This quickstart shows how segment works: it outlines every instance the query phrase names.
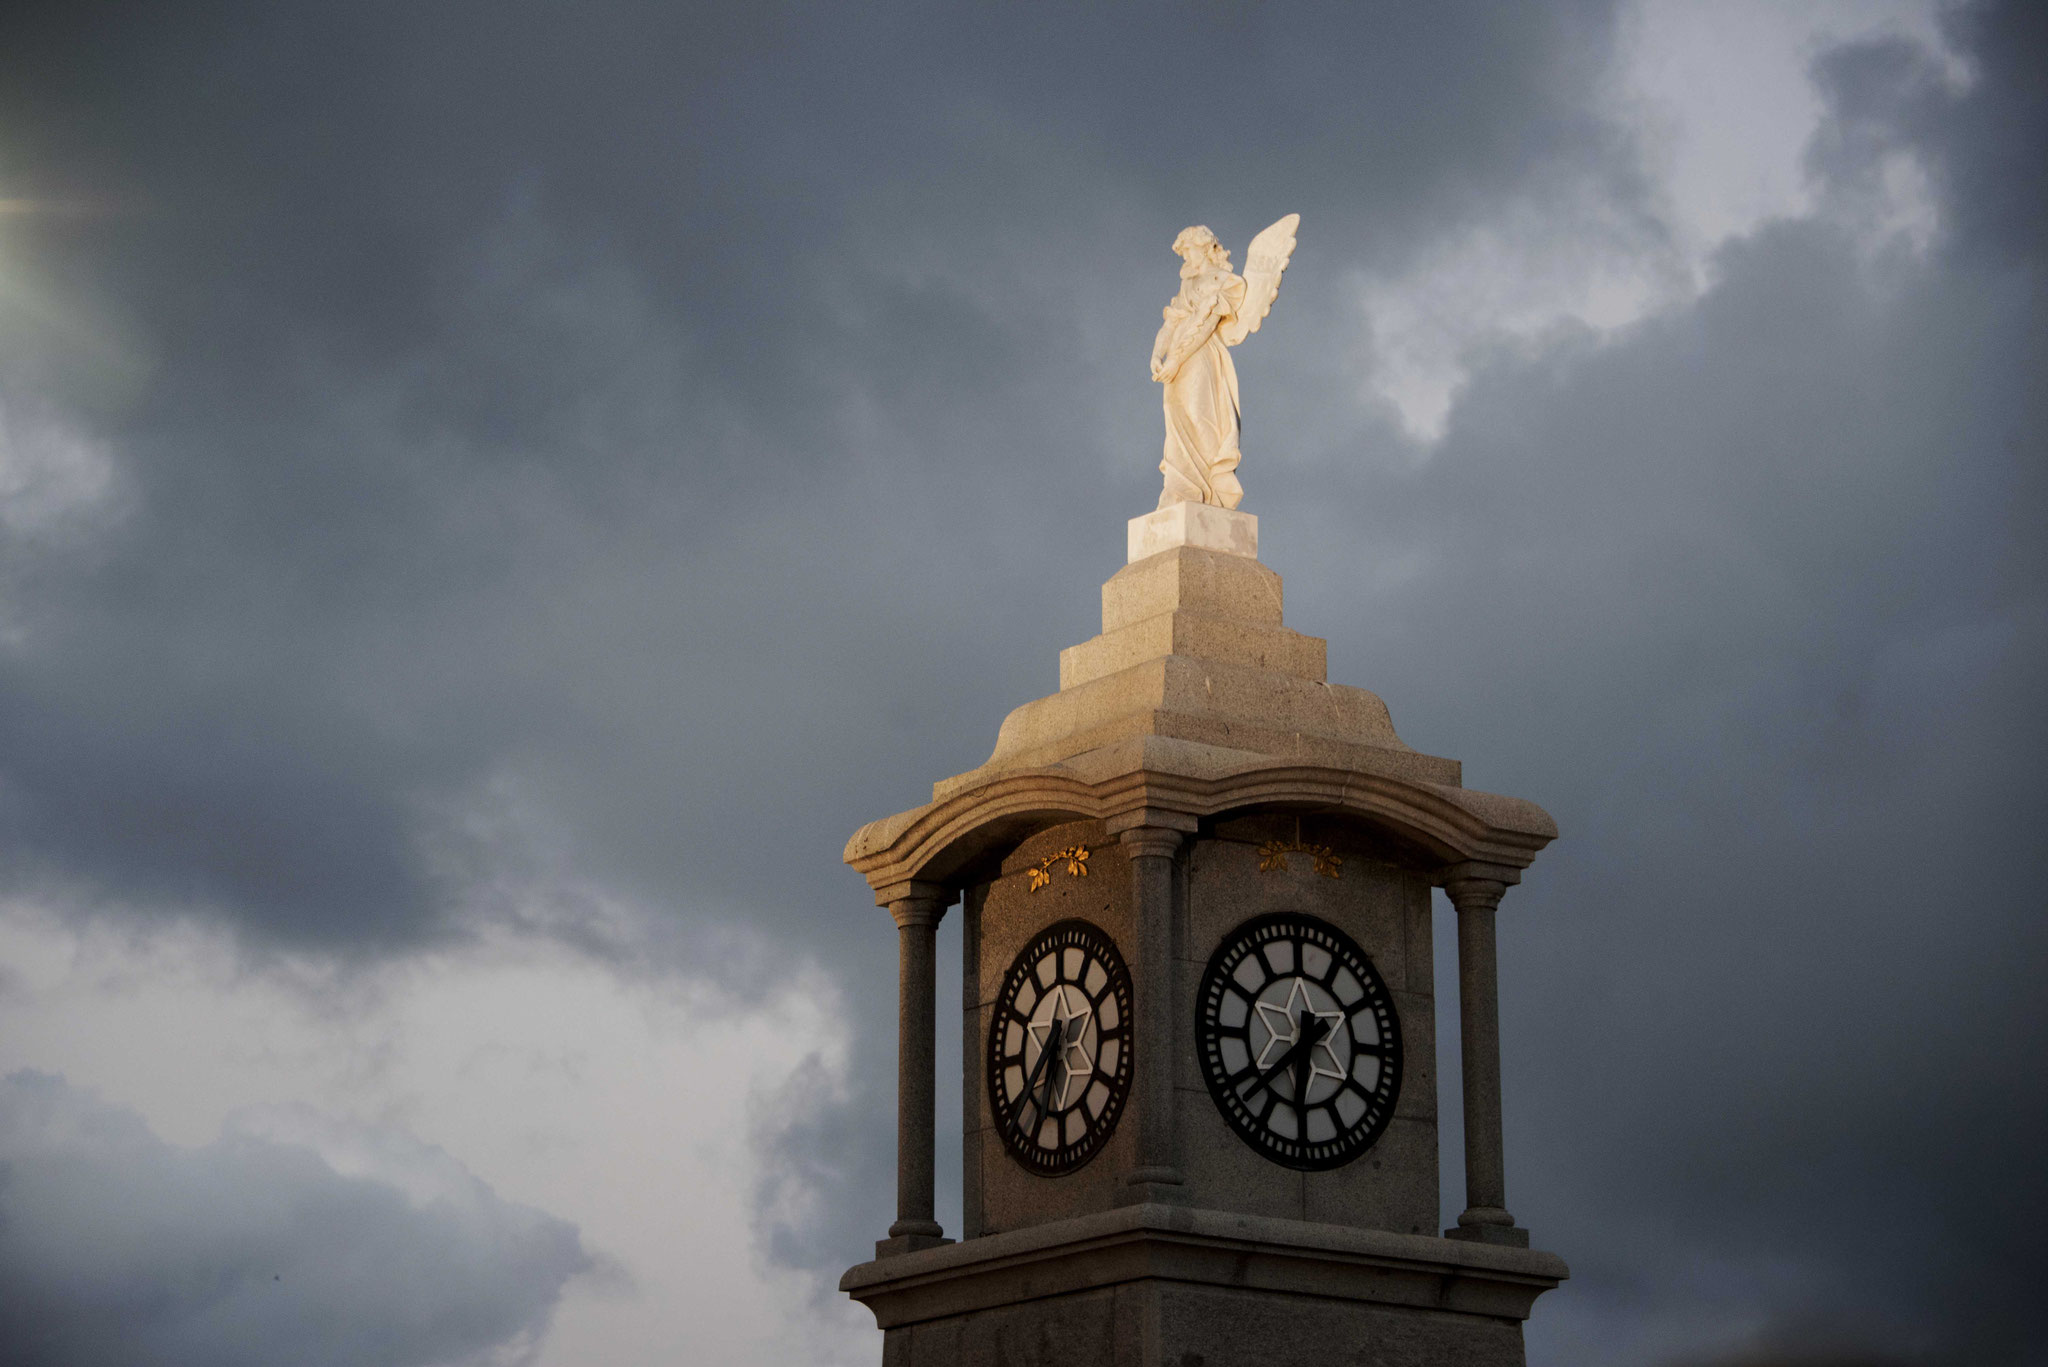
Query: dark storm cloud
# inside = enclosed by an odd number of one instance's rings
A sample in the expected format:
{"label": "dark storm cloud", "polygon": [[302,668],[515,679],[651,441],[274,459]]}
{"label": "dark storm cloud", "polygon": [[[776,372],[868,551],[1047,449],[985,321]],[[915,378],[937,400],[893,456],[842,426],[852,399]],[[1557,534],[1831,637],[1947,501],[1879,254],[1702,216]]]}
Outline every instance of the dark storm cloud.
{"label": "dark storm cloud", "polygon": [[573,1225],[501,1199],[466,1173],[436,1200],[417,1202],[386,1181],[340,1175],[310,1149],[237,1134],[194,1150],[165,1144],[132,1112],[107,1104],[51,1075],[23,1070],[0,1081],[0,1335],[10,1363],[39,1367],[138,1362],[216,1367],[289,1361],[325,1367],[394,1367],[474,1360],[492,1348],[527,1341],[543,1332],[565,1281],[590,1267]]}
{"label": "dark storm cloud", "polygon": [[1836,115],[1814,150],[1816,163],[1837,179],[1868,178],[1885,149],[1906,146],[1924,151],[1945,192],[1950,246],[1959,256],[1991,266],[2037,261],[2048,227],[2048,182],[2038,172],[2039,139],[2048,126],[2048,79],[2039,60],[2048,47],[2048,12],[2036,5],[1959,6],[1945,15],[1945,27],[1958,48],[1968,53],[1979,82],[1968,98],[1954,99],[1929,55],[1912,43],[1895,40],[1845,45],[1822,57],[1815,74]]}
{"label": "dark storm cloud", "polygon": [[[797,16],[762,7],[614,9],[54,10],[6,51],[10,166],[34,188],[78,189],[135,207],[37,239],[40,266],[118,327],[133,354],[116,381],[67,367],[79,420],[111,439],[127,491],[123,520],[78,545],[34,548],[31,632],[0,660],[0,817],[10,877],[78,908],[218,916],[253,942],[376,956],[443,934],[479,904],[530,911],[563,878],[684,915],[758,925],[844,965],[860,1028],[852,1108],[780,1109],[762,1221],[778,1258],[830,1271],[887,1224],[890,928],[836,858],[857,823],[922,799],[930,779],[980,762],[1003,709],[1053,686],[1053,651],[1084,636],[1128,513],[1153,499],[1157,411],[1141,362],[1180,226],[1205,219],[1239,244],[1281,208],[1301,209],[1333,249],[1297,263],[1288,296],[1301,341],[1246,368],[1329,370],[1312,341],[1345,329],[1344,265],[1399,262],[1496,197],[1627,178],[1630,163],[1582,101],[1608,57],[1605,5],[1298,10],[1284,23],[1212,13],[835,7]],[[730,956],[690,953],[693,968],[731,972]],[[1202,112],[1218,83],[1232,90],[1225,116]]]}
{"label": "dark storm cloud", "polygon": [[[2048,749],[2048,587],[2042,240],[2032,202],[1984,169],[2048,147],[2039,21],[2017,10],[1963,16],[1979,83],[1961,96],[1942,90],[1925,55],[1895,43],[1835,51],[1818,68],[1832,110],[1812,156],[1824,200],[1850,204],[1891,154],[1926,155],[1947,229],[1927,257],[1871,245],[1838,219],[1772,224],[1724,250],[1705,298],[1603,343],[1586,336],[1483,358],[1433,459],[1413,474],[1340,460],[1265,506],[1270,524],[1316,525],[1320,571],[1290,581],[1290,618],[1332,636],[1332,675],[1371,680],[1411,744],[1464,756],[1470,783],[1542,799],[1566,834],[1502,908],[1511,1207],[1573,1262],[1575,1281],[1531,1322],[1531,1360],[1712,1358],[1680,1350],[1764,1324],[1740,1362],[2040,1362],[2033,1292],[2043,1265],[2032,1235],[2048,1211],[2038,1163],[2048,1105],[2034,1079],[2048,1046],[2037,878],[2048,820],[2035,769]],[[1425,568],[1390,583],[1404,556]]]}
{"label": "dark storm cloud", "polygon": [[1891,1318],[1966,1361],[2007,1361],[2032,1334],[2013,1314],[2033,1273],[2022,1245],[2045,1203],[2027,1160],[2048,1116],[2010,1070],[2048,1045],[2030,969],[2042,950],[2030,877],[2047,815],[2030,772],[2045,739],[2035,705],[2048,673],[2038,576],[2013,582],[2038,540],[2037,509],[2007,502],[2039,455],[2040,416],[2027,379],[2045,360],[2035,322],[1996,297],[1859,273],[1854,245],[1822,228],[1769,230],[1724,259],[1725,279],[1687,320],[1647,328],[1615,352],[1482,376],[1413,516],[1452,534],[1404,641],[1419,650],[1438,621],[1462,628],[1412,681],[1411,735],[1456,735],[1487,763],[1473,781],[1541,793],[1573,837],[1523,893],[1508,943],[1523,1017],[1512,1052],[1525,1180],[1521,1201],[1589,1251],[1574,1261],[1588,1295],[1603,1277],[1638,1286],[1656,1247],[1752,1258],[1766,1250],[1803,1270],[1766,1301],[1882,1325]]}
{"label": "dark storm cloud", "polygon": [[[38,333],[89,429],[110,437],[128,496],[125,520],[79,548],[20,552],[32,627],[0,675],[1,814],[15,878],[102,907],[220,914],[261,943],[387,951],[440,932],[496,849],[473,849],[465,819],[514,777],[591,878],[668,905],[745,905],[771,917],[845,895],[827,860],[747,871],[703,853],[747,842],[765,805],[782,809],[803,846],[828,851],[876,802],[914,800],[916,780],[856,783],[884,755],[907,774],[967,768],[988,740],[988,690],[1039,666],[1071,594],[1009,594],[1018,578],[1115,536],[1111,512],[1077,518],[1108,479],[1142,499],[1149,393],[1128,381],[1172,230],[1203,213],[1243,237],[1242,204],[1286,201],[1351,237],[1356,255],[1395,258],[1488,196],[1558,175],[1623,175],[1610,135],[1579,103],[1605,56],[1604,7],[1304,10],[1282,23],[1218,14],[839,7],[667,7],[53,8],[13,21],[3,138],[10,176],[31,192],[89,193],[130,211],[40,232],[34,259],[78,307],[117,317],[145,381],[98,385],[62,336]],[[902,672],[943,647],[959,668],[952,693],[907,703]],[[1186,71],[1234,89],[1227,117],[1198,117]],[[1000,600],[1012,631],[968,632]]]}

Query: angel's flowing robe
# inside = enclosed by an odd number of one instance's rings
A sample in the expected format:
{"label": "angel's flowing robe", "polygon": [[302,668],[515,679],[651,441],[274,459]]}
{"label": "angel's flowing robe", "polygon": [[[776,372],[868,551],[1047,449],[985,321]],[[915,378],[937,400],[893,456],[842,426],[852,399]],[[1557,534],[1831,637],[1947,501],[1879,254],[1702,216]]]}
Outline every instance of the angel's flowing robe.
{"label": "angel's flowing robe", "polygon": [[1206,329],[1206,337],[1164,385],[1165,444],[1161,468],[1166,478],[1158,507],[1186,501],[1236,508],[1244,492],[1234,472],[1239,464],[1240,403],[1238,382],[1229,350],[1219,333],[1219,326],[1238,311],[1245,299],[1246,281],[1230,271],[1210,269],[1185,281],[1181,293],[1166,307],[1161,335],[1171,355],[1175,339],[1185,346],[1188,328]]}

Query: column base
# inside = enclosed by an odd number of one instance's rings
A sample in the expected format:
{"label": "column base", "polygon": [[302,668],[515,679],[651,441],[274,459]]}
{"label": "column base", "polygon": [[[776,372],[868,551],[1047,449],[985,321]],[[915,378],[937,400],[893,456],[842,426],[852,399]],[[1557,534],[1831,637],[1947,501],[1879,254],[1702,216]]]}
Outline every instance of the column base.
{"label": "column base", "polygon": [[919,1251],[953,1244],[954,1240],[942,1236],[942,1228],[936,1222],[922,1221],[898,1221],[890,1227],[890,1237],[875,1242],[876,1258],[879,1260]]}
{"label": "column base", "polygon": [[1504,1209],[1496,1207],[1473,1207],[1462,1213],[1457,1226],[1443,1231],[1446,1238],[1511,1247],[1527,1248],[1529,1244],[1528,1230],[1515,1225],[1512,1215]]}

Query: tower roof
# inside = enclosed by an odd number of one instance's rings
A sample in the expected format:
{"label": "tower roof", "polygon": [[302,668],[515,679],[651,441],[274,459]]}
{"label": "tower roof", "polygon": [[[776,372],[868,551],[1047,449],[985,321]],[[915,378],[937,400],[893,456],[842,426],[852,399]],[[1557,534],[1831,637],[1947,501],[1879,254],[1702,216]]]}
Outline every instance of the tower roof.
{"label": "tower roof", "polygon": [[934,784],[932,803],[861,827],[846,847],[845,860],[866,874],[879,895],[908,880],[942,881],[1041,827],[1086,815],[1118,825],[1165,824],[1192,830],[1203,816],[1250,807],[1344,810],[1382,826],[1441,864],[1478,861],[1518,871],[1557,833],[1549,815],[1529,801],[1465,789],[1458,761],[1420,753],[1399,740],[1383,700],[1365,689],[1327,682],[1325,642],[1284,626],[1282,578],[1257,560],[1257,518],[1205,504],[1180,503],[1131,521],[1127,564],[1102,587],[1102,634],[1060,653],[1060,690],[1011,711],[985,764]]}

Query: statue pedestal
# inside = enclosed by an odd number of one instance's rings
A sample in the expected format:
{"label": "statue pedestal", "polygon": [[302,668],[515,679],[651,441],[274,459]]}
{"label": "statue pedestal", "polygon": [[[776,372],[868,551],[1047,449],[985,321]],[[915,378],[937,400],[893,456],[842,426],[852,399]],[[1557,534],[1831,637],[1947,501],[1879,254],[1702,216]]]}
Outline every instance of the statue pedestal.
{"label": "statue pedestal", "polygon": [[1147,1204],[1106,1211],[855,1266],[843,1277],[840,1288],[870,1308],[885,1331],[884,1366],[927,1362],[1002,1363],[1028,1367],[1176,1367],[1185,1362],[1258,1363],[1263,1367],[1457,1363],[1470,1367],[1522,1367],[1522,1325],[1535,1298],[1567,1276],[1563,1260],[1547,1252],[1201,1209]]}
{"label": "statue pedestal", "polygon": [[1166,550],[1187,546],[1257,559],[1258,547],[1257,515],[1205,503],[1179,502],[1129,520],[1127,527],[1127,563],[1134,563]]}

